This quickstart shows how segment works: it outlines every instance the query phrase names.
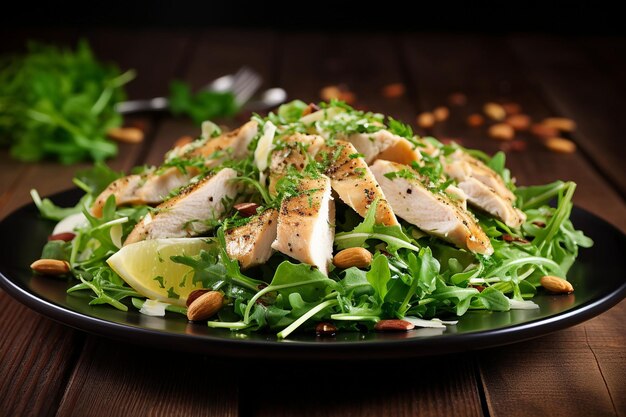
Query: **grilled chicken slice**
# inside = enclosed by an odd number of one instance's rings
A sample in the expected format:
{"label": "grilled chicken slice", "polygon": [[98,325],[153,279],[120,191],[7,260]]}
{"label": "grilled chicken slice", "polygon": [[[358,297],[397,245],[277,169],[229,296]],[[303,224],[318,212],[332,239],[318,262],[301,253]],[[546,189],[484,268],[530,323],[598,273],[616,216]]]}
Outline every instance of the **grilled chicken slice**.
{"label": "grilled chicken slice", "polygon": [[225,168],[214,175],[203,179],[184,190],[176,196],[157,206],[155,215],[148,214],[135,227],[125,241],[124,245],[147,239],[166,238],[175,238],[195,236],[205,232],[211,229],[210,221],[219,219],[228,208],[224,206],[226,200],[234,201],[238,193],[238,185],[231,181],[238,175],[233,169]]}
{"label": "grilled chicken slice", "polygon": [[351,143],[343,141],[337,141],[332,145],[325,146],[316,154],[316,159],[325,166],[325,173],[331,180],[331,186],[341,200],[352,208],[364,218],[373,201],[378,200],[375,219],[377,224],[382,224],[391,226],[399,224],[384,194],[365,161],[362,157],[358,157],[358,152]]}
{"label": "grilled chicken slice", "polygon": [[427,189],[419,179],[416,171],[414,177],[400,177],[388,178],[386,174],[401,171],[411,170],[403,165],[378,159],[370,168],[384,192],[396,215],[413,224],[425,232],[441,238],[452,243],[461,248],[474,252],[486,255],[491,255],[493,251],[490,241],[478,224],[473,216],[459,204],[442,193],[434,193]]}
{"label": "grilled chicken slice", "polygon": [[444,169],[447,175],[456,180],[460,189],[465,193],[470,204],[484,211],[501,220],[509,227],[519,227],[525,220],[526,216],[522,211],[514,207],[515,196],[506,186],[502,178],[494,171],[481,161],[461,150],[457,150],[444,159]]}
{"label": "grilled chicken slice", "polygon": [[[187,173],[182,173],[177,167],[171,167],[162,172],[143,175],[132,175],[118,179],[109,185],[96,199],[91,210],[93,216],[100,217],[105,203],[110,195],[115,195],[117,206],[142,204],[153,205],[163,202],[171,192],[187,184],[199,171],[192,167],[187,167]],[[223,160],[227,156],[233,159],[242,159],[246,157],[249,151],[248,146],[257,133],[258,125],[256,121],[250,121],[237,129],[206,141],[194,142],[174,149],[168,155],[168,161],[175,158],[190,159],[200,157],[205,158],[207,167],[213,167],[219,165]],[[224,155],[223,150],[229,154]]]}
{"label": "grilled chicken slice", "polygon": [[284,199],[281,204],[278,218],[277,237],[273,243],[272,248],[299,261],[315,266],[324,274],[328,274],[328,268],[332,260],[332,251],[334,236],[335,211],[334,202],[331,197],[331,190],[330,179],[324,175],[316,179],[308,178],[302,179],[298,186],[299,194]]}
{"label": "grilled chicken slice", "polygon": [[270,192],[274,193],[277,181],[286,171],[290,166],[302,171],[307,165],[310,157],[314,157],[324,168],[324,172],[331,180],[331,187],[341,199],[359,214],[364,217],[372,203],[378,199],[376,218],[377,223],[387,225],[398,225],[397,219],[388,204],[383,193],[363,158],[358,156],[358,152],[351,143],[339,140],[330,145],[326,145],[324,140],[321,136],[296,134],[284,139],[284,145],[272,155],[270,179]]}
{"label": "grilled chicken slice", "polygon": [[499,219],[510,227],[518,227],[526,220],[526,215],[520,210],[514,207],[509,200],[502,197],[496,193],[489,187],[475,178],[470,177],[465,180],[458,183],[458,187],[464,191],[470,204],[482,210]]}
{"label": "grilled chicken slice", "polygon": [[205,165],[211,167],[219,165],[225,159],[233,159],[237,160],[245,158],[249,154],[248,146],[258,132],[258,125],[256,121],[250,121],[237,129],[208,140],[201,146],[193,146],[190,144],[190,148],[181,150],[181,157],[189,159],[196,157],[202,157],[206,159]]}
{"label": "grilled chicken slice", "polygon": [[226,251],[231,258],[238,260],[242,269],[246,269],[258,265],[263,264],[269,259],[273,252],[272,245],[277,236],[278,212],[276,209],[269,209],[253,217],[247,224],[229,229],[225,231]]}
{"label": "grilled chicken slice", "polygon": [[353,144],[357,151],[362,154],[366,163],[370,164],[377,159],[382,159],[408,165],[412,162],[421,160],[421,156],[420,152],[415,145],[405,138],[394,134],[384,129],[373,133],[358,133],[349,135],[341,138]]}

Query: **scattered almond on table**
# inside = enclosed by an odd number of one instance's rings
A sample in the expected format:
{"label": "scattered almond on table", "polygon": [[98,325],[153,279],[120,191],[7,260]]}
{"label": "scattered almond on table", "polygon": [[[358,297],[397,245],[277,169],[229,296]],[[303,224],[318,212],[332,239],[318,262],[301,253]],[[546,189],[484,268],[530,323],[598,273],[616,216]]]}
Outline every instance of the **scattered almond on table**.
{"label": "scattered almond on table", "polygon": [[503,103],[501,106],[505,111],[507,115],[515,115],[519,114],[523,111],[522,110],[521,106],[517,103],[511,102],[506,102],[508,103]]}
{"label": "scattered almond on table", "polygon": [[494,139],[499,140],[509,141],[513,139],[515,135],[515,131],[511,126],[505,123],[499,123],[493,125],[489,127],[488,132],[489,136]]}
{"label": "scattered almond on table", "polygon": [[444,106],[439,106],[434,109],[432,113],[433,113],[434,117],[437,122],[442,122],[448,119],[450,113],[448,108]]}
{"label": "scattered almond on table", "polygon": [[400,83],[393,83],[385,86],[382,91],[382,95],[387,98],[398,98],[404,95],[405,93],[405,88],[404,84]]}
{"label": "scattered almond on table", "polygon": [[477,114],[472,114],[468,116],[467,120],[467,124],[471,127],[479,127],[483,125],[484,123],[484,118],[482,115],[475,113]]}
{"label": "scattered almond on table", "polygon": [[423,112],[417,116],[417,125],[422,128],[427,129],[429,129],[433,127],[436,121],[435,116],[430,112]]}
{"label": "scattered almond on table", "polygon": [[448,98],[448,101],[450,105],[455,106],[464,106],[467,102],[467,96],[464,94],[460,92],[456,92],[451,94]]}
{"label": "scattered almond on table", "polygon": [[560,132],[556,129],[545,125],[540,123],[531,125],[530,130],[531,133],[541,138],[554,137],[558,136]]}
{"label": "scattered almond on table", "polygon": [[558,117],[551,117],[543,120],[541,124],[547,127],[556,129],[562,132],[567,132],[569,133],[574,131],[576,127],[576,123],[572,120],[568,118]]}
{"label": "scattered almond on table", "polygon": [[119,127],[115,128],[111,128],[107,130],[107,136],[110,138],[119,142],[128,143],[138,143],[142,142],[144,138],[144,134],[142,130],[138,128],[134,127]]}
{"label": "scattered almond on table", "polygon": [[551,138],[547,138],[543,144],[550,150],[557,153],[561,153],[568,154],[576,152],[576,144],[572,141],[564,138],[556,137]]}
{"label": "scattered almond on table", "polygon": [[350,105],[354,104],[356,101],[356,95],[343,85],[338,86],[334,85],[323,87],[320,93],[320,97],[325,101],[329,101],[333,99],[341,100],[345,102]]}
{"label": "scattered almond on table", "polygon": [[504,120],[507,114],[504,108],[499,104],[494,102],[490,102],[483,105],[483,110],[486,115],[493,120],[500,121]]}
{"label": "scattered almond on table", "polygon": [[505,120],[505,122],[517,131],[524,131],[529,129],[531,122],[530,116],[523,114],[514,114],[509,116]]}

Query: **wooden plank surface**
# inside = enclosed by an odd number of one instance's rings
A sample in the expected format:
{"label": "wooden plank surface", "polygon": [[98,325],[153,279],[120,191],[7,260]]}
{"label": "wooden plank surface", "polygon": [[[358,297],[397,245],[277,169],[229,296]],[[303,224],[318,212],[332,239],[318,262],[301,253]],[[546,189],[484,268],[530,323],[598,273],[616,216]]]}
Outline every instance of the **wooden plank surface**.
{"label": "wooden plank surface", "polygon": [[79,417],[100,416],[202,416],[233,417],[238,415],[236,375],[229,374],[228,369],[212,358],[170,351],[163,351],[149,347],[124,344],[96,337],[89,337],[71,376],[57,414],[58,417],[73,416]]}
{"label": "wooden plank surface", "polygon": [[[601,362],[587,342],[585,332],[587,324],[534,341],[485,352],[477,353],[490,415],[597,415],[611,415],[615,412],[611,396],[623,392],[618,385],[607,385],[603,371],[610,364]],[[543,102],[535,86],[529,82],[516,64],[515,56],[504,41],[490,38],[466,38],[462,41],[453,37],[438,36],[425,39],[421,37],[411,37],[406,40],[407,63],[420,95],[420,103],[426,111],[441,103],[441,98],[455,90],[463,91],[468,97],[468,105],[462,108],[452,108],[453,116],[449,122],[436,126],[434,133],[440,136],[462,137],[464,145],[495,152],[502,144],[486,138],[485,127],[470,129],[464,122],[469,113],[480,112],[484,103],[504,99],[520,103],[533,118],[548,117],[550,109]],[[507,162],[521,184],[543,183],[559,179],[571,179],[579,184],[575,201],[610,220],[624,229],[626,224],[623,220],[624,206],[620,198],[579,154],[567,155],[551,154],[526,135],[519,135],[533,151],[509,153]],[[614,340],[621,332],[618,327],[608,332]],[[610,200],[614,207],[607,207],[599,195]],[[582,398],[578,401],[564,404],[567,398]],[[572,334],[580,337],[570,344]],[[539,343],[544,349],[534,348]],[[621,362],[622,368],[626,367],[626,362]]]}
{"label": "wooden plank surface", "polygon": [[512,44],[524,65],[539,82],[547,99],[564,116],[572,118],[578,122],[578,128],[575,136],[579,145],[589,156],[599,170],[604,173],[609,180],[615,184],[622,197],[626,197],[626,172],[623,168],[623,162],[626,157],[626,148],[622,144],[623,130],[620,124],[626,102],[622,90],[615,87],[615,83],[607,70],[595,65],[578,45],[563,38],[554,38],[530,36],[521,36],[513,39]]}
{"label": "wooden plank surface", "polygon": [[[83,335],[65,326],[54,323],[27,309],[0,291],[0,304],[2,308],[0,320],[0,332],[4,345],[0,351],[3,356],[0,365],[0,410],[16,410],[6,415],[50,415],[54,413],[63,393],[68,376],[75,363],[75,354],[82,345]],[[19,206],[30,201],[29,189],[36,188],[44,195],[72,187],[71,180],[75,171],[90,166],[85,163],[67,166],[49,162],[34,164],[25,164],[13,161],[5,161],[6,153],[2,153],[2,176],[0,192],[0,219]],[[121,67],[136,67],[140,71],[151,72],[150,58],[156,50],[144,47],[152,37],[160,40],[160,51],[169,56],[170,61],[158,74],[161,86],[173,76],[182,57],[182,46],[187,40],[176,36],[163,36],[147,34],[142,37],[131,36],[127,33],[100,32],[92,34],[90,39],[98,56],[117,61]],[[140,145],[121,145],[118,157],[109,164],[116,169],[128,169],[137,163],[142,147],[148,144]],[[143,81],[139,78],[135,93],[140,97],[163,92],[152,87],[150,79]],[[135,118],[145,124],[150,140],[150,132],[153,128],[151,119]]]}

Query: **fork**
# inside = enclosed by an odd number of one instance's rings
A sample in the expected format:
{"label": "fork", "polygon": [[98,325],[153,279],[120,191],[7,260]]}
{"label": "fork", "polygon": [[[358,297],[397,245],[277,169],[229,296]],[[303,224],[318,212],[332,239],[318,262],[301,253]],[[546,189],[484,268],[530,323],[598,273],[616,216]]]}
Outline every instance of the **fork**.
{"label": "fork", "polygon": [[[261,76],[255,71],[245,66],[239,69],[235,74],[229,74],[218,78],[207,84],[199,90],[204,91],[225,92],[230,91],[233,93],[235,102],[238,107],[242,107],[254,94],[260,86],[262,81]],[[166,110],[169,106],[169,100],[165,97],[156,97],[151,99],[133,100],[117,103],[115,107],[117,112],[124,114],[146,111],[153,111]]]}

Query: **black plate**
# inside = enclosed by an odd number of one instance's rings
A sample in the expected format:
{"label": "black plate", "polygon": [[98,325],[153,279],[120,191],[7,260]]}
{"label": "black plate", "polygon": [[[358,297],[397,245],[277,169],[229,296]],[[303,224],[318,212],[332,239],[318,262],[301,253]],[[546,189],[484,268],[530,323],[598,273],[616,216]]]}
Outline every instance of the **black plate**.
{"label": "black plate", "polygon": [[[579,258],[570,271],[569,278],[575,288],[575,294],[555,296],[540,294],[534,300],[541,308],[537,310],[516,310],[508,312],[471,312],[460,318],[457,326],[449,326],[444,333],[437,329],[421,329],[403,333],[341,333],[335,338],[318,338],[311,334],[293,334],[288,340],[278,341],[272,334],[236,333],[220,329],[209,329],[206,325],[189,323],[180,315],[169,315],[164,318],[144,316],[132,309],[122,312],[108,306],[88,306],[85,296],[67,295],[65,291],[71,283],[61,280],[33,275],[28,266],[40,256],[41,249],[54,224],[39,217],[35,206],[31,204],[19,209],[0,223],[0,236],[4,246],[0,253],[0,286],[16,299],[38,312],[62,323],[95,334],[150,346],[231,356],[253,357],[310,358],[375,358],[429,355],[483,348],[517,342],[542,335],[580,323],[605,311],[623,299],[626,294],[626,284],[621,261],[626,251],[626,236],[606,222],[581,209],[575,208],[572,214],[574,224],[595,240],[594,248],[581,250]],[[75,204],[81,194],[77,189],[55,195],[52,199],[58,204],[64,206]]]}

